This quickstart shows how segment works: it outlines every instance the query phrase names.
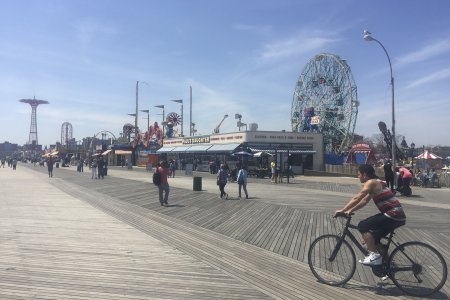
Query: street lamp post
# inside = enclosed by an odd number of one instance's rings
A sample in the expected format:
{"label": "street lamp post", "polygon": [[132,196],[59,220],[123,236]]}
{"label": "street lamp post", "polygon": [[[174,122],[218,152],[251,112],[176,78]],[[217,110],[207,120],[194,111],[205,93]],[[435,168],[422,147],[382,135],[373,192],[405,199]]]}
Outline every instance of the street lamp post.
{"label": "street lamp post", "polygon": [[389,63],[391,79],[391,83],[392,105],[392,137],[391,144],[392,160],[392,167],[394,172],[395,172],[396,164],[396,152],[395,131],[395,111],[394,90],[394,80],[391,62],[390,58],[387,51],[381,42],[376,39],[372,37],[370,32],[366,30],[364,30],[364,40],[369,41],[374,41],[378,43],[383,49],[387,57]]}
{"label": "street lamp post", "polygon": [[241,122],[242,116],[241,114],[236,113],[235,115],[235,119],[237,119],[238,120],[237,125],[237,126],[239,129],[240,132],[241,128],[241,127],[245,126],[246,128],[246,132],[247,130],[247,125],[248,124],[244,123]]}
{"label": "street lamp post", "polygon": [[410,146],[411,152],[411,169],[414,169],[414,157],[415,153],[414,152],[415,148],[415,144],[413,141]]}
{"label": "street lamp post", "polygon": [[[134,134],[136,135],[134,137],[136,140],[137,136],[137,128],[135,124],[134,130]],[[134,113],[130,113],[127,115],[131,116],[136,117],[136,114]]]}
{"label": "street lamp post", "polygon": [[[143,81],[142,82],[136,81],[136,94],[135,113],[133,114],[135,116],[135,140],[137,137],[138,132],[139,134],[138,119],[138,111],[139,93],[139,83],[141,83],[149,85],[147,82]],[[128,114],[131,115],[132,115],[132,114]]]}
{"label": "street lamp post", "polygon": [[163,138],[164,136],[164,132],[165,116],[165,106],[163,105],[157,105],[153,107],[161,108],[162,110],[163,121],[162,121],[161,125],[163,129]]}
{"label": "street lamp post", "polygon": [[139,81],[137,81],[136,84],[136,96],[135,113],[135,139],[137,138],[138,130],[138,103],[139,85]]}
{"label": "street lamp post", "polygon": [[183,111],[183,100],[181,99],[175,99],[170,101],[176,102],[181,104],[181,125],[180,123],[181,127],[181,134],[182,138],[184,136],[183,133],[183,126],[184,122]]}
{"label": "street lamp post", "polygon": [[147,113],[147,127],[146,131],[148,131],[149,127],[149,109],[145,109],[147,110],[139,110],[142,112]]}

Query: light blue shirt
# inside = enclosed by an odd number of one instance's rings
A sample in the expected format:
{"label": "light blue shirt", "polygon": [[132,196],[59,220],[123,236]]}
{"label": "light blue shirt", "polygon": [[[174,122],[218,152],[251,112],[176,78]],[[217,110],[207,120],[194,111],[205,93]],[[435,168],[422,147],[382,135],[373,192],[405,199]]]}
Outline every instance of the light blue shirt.
{"label": "light blue shirt", "polygon": [[240,177],[241,178],[243,179],[245,184],[247,184],[248,172],[244,169],[240,169],[237,176],[238,182]]}

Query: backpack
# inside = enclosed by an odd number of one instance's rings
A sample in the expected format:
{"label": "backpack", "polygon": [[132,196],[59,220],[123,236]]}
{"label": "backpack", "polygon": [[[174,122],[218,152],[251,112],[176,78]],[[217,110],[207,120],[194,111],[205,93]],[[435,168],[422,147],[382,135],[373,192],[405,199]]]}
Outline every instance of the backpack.
{"label": "backpack", "polygon": [[161,175],[158,171],[155,171],[154,175],[153,173],[153,184],[158,186],[159,185],[161,184]]}

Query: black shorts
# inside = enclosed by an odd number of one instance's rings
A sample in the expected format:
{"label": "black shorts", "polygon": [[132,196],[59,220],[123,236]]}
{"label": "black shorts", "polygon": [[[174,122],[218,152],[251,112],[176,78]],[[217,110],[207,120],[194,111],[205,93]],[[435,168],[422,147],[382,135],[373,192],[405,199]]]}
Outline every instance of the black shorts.
{"label": "black shorts", "polygon": [[359,222],[358,226],[358,230],[363,233],[371,232],[375,240],[375,243],[378,244],[381,238],[387,235],[395,229],[401,226],[405,225],[405,221],[399,221],[386,217],[384,214],[380,213],[370,217],[366,219]]}

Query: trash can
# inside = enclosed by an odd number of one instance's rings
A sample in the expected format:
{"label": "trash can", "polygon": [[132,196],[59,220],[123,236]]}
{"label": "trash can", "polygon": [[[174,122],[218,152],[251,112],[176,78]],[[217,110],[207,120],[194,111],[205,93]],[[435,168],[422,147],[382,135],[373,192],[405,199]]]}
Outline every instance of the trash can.
{"label": "trash can", "polygon": [[55,166],[56,164],[56,168],[59,168],[59,162],[56,162]]}
{"label": "trash can", "polygon": [[193,190],[196,191],[201,191],[202,189],[202,177],[193,177]]}

